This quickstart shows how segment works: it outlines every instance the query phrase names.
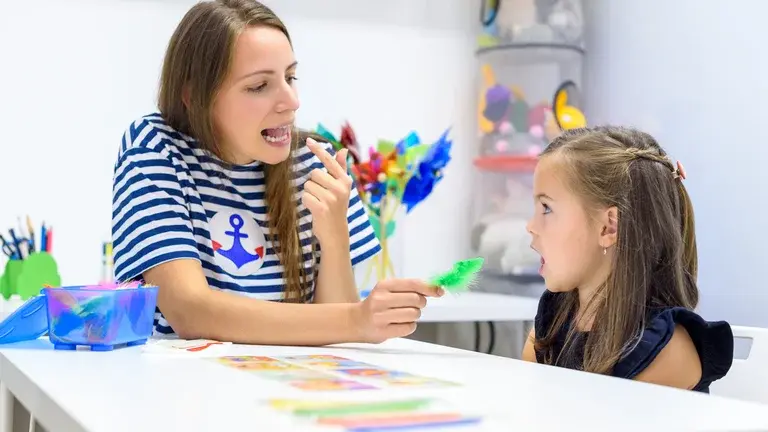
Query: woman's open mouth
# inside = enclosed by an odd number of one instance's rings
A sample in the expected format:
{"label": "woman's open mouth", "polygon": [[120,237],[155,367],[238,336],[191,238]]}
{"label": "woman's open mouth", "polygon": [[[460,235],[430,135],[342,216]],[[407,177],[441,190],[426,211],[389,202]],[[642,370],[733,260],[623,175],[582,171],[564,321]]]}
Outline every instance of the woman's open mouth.
{"label": "woman's open mouth", "polygon": [[276,147],[283,147],[290,144],[291,140],[291,130],[290,126],[281,126],[281,127],[265,129],[260,132],[266,142],[270,145]]}

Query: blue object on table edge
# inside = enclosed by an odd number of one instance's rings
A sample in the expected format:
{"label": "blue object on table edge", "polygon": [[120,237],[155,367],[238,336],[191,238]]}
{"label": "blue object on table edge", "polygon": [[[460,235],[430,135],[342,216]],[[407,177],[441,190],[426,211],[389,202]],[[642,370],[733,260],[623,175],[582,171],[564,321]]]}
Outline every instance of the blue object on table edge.
{"label": "blue object on table edge", "polygon": [[45,296],[40,295],[29,299],[0,323],[0,344],[6,344],[37,339],[47,333],[48,329],[48,322],[46,300]]}
{"label": "blue object on table edge", "polygon": [[[75,350],[79,346],[87,346],[92,351],[109,351],[118,346],[132,346],[144,344],[153,332],[158,287],[154,286],[141,286],[136,288],[118,289],[93,289],[86,286],[43,288],[40,295],[30,298],[0,323],[0,345],[36,340],[47,334],[55,349]],[[59,294],[65,294],[63,303]]]}

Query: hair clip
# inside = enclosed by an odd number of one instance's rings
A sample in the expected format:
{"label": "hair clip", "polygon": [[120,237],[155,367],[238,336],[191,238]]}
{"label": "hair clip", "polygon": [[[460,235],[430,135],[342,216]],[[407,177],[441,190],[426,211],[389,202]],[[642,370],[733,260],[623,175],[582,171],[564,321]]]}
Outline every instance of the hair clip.
{"label": "hair clip", "polygon": [[686,178],[686,172],[681,162],[677,161],[676,169],[673,173],[673,178],[675,179],[680,178],[681,180],[685,180]]}

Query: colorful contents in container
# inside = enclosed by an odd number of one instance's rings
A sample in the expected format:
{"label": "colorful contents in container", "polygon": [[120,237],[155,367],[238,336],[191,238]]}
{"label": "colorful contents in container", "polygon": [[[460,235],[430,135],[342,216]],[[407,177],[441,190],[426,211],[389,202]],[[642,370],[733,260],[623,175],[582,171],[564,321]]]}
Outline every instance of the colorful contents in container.
{"label": "colorful contents in container", "polygon": [[526,95],[519,86],[508,86],[499,82],[491,65],[486,63],[482,67],[483,81],[478,104],[478,124],[481,135],[481,156],[515,155],[535,157],[551,141],[565,130],[587,126],[586,118],[580,108],[581,102],[580,92],[575,82],[568,80],[559,85],[553,94],[553,100],[532,101],[526,100]]}
{"label": "colorful contents in container", "polygon": [[45,288],[44,293],[47,300],[49,336],[57,349],[73,349],[79,345],[91,346],[93,350],[110,350],[116,345],[134,345],[144,343],[151,334],[157,295],[157,287],[133,285],[118,285],[52,288]]}
{"label": "colorful contents in container", "polygon": [[433,428],[445,429],[450,427],[470,425],[482,423],[480,417],[461,413],[442,401],[430,398],[413,398],[359,402],[345,401],[336,401],[332,402],[303,400],[274,399],[267,402],[268,407],[294,415],[297,420],[311,422],[319,426],[340,427],[349,432],[400,430],[411,430]]}

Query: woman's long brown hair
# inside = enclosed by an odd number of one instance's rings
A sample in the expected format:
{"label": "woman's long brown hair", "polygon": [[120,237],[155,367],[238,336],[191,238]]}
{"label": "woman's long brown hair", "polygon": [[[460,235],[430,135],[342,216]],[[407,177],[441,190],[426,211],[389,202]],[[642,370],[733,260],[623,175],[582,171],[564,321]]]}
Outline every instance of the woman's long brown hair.
{"label": "woman's long brown hair", "polygon": [[[676,167],[653,137],[637,130],[618,127],[598,127],[569,130],[553,141],[542,154],[542,158],[557,158],[566,182],[582,200],[588,212],[615,206],[618,210],[618,236],[610,274],[604,284],[598,288],[587,305],[579,305],[577,291],[569,292],[558,305],[551,327],[542,335],[536,335],[535,347],[542,352],[547,363],[556,364],[558,360],[553,352],[557,334],[579,310],[594,319],[585,344],[583,370],[598,373],[610,373],[617,361],[635,347],[646,324],[649,312],[656,308],[678,306],[693,309],[698,305],[699,293],[696,283],[698,263],[693,208],[682,179],[675,175]],[[568,335],[561,353],[569,352],[573,341],[573,329]]]}
{"label": "woman's long brown hair", "polygon": [[[159,110],[168,124],[177,130],[196,139],[199,146],[225,161],[227,157],[217,133],[213,118],[213,107],[216,96],[230,69],[236,39],[247,28],[256,26],[269,27],[279,30],[290,40],[289,34],[284,24],[271,10],[259,2],[251,0],[215,0],[196,4],[184,16],[170,40],[162,69],[158,99]],[[285,281],[284,300],[290,302],[301,302],[308,286],[308,272],[303,266],[302,251],[298,234],[296,188],[293,177],[293,154],[302,141],[301,134],[295,134],[289,159],[277,164],[265,166],[266,193],[265,198],[268,210],[269,237],[283,267]]]}

